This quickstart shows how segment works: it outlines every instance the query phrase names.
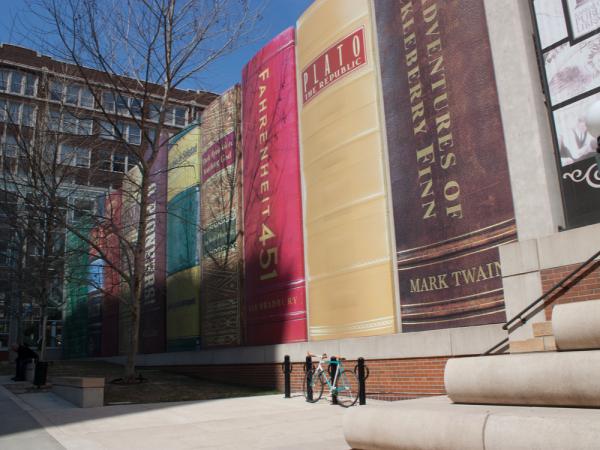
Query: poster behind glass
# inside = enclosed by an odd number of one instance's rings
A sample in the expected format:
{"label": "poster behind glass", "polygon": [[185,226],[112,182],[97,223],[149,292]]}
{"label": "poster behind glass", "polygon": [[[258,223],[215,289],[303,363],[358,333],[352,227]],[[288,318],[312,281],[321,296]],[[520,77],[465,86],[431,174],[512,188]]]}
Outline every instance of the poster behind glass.
{"label": "poster behind glass", "polygon": [[584,119],[586,113],[591,104],[600,100],[600,0],[533,0],[533,6],[544,79],[554,132],[556,155],[564,201],[567,227],[575,227],[600,222],[600,175],[595,161],[596,139],[588,133]]}

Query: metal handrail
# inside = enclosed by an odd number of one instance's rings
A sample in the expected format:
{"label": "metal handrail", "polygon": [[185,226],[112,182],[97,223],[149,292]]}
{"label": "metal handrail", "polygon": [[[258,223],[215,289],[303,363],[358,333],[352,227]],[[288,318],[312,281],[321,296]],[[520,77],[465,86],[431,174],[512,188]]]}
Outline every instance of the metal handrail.
{"label": "metal handrail", "polygon": [[[593,255],[568,274],[543,294],[523,309],[509,320],[502,327],[502,329],[507,330],[518,321],[520,322],[515,329],[525,324],[529,319],[528,317],[524,317],[524,314],[528,312],[552,294],[559,288],[564,288],[566,282],[570,280],[573,276],[581,271],[585,267],[597,259],[600,255],[600,250]],[[508,342],[509,338],[506,338],[501,341],[486,351],[483,355],[488,355],[502,345]],[[548,304],[551,304],[558,299],[554,299]]]}

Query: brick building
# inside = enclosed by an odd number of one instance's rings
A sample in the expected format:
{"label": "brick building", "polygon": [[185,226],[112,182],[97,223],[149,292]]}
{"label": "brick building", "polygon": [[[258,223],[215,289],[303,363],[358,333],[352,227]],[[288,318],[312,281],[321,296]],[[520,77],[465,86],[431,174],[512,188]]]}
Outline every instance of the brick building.
{"label": "brick building", "polygon": [[[29,164],[23,154],[23,149],[41,142],[54,147],[57,163],[67,169],[60,172],[66,177],[61,183],[69,221],[75,221],[82,212],[96,209],[96,199],[111,189],[118,189],[124,174],[137,163],[129,147],[142,145],[144,132],[147,139],[154,139],[153,124],[157,124],[161,89],[159,85],[151,85],[145,89],[146,101],[139,98],[142,94],[137,80],[123,76],[109,83],[107,75],[92,69],[82,69],[29,49],[8,44],[0,44],[0,143],[3,175],[4,211],[0,244],[0,348],[5,348],[9,340],[10,313],[16,309],[13,277],[15,270],[14,234],[11,230],[10,215],[17,210],[18,197],[10,193],[20,181],[28,176]],[[206,92],[177,89],[172,93],[165,113],[164,130],[173,135],[199,119],[204,108],[216,95]],[[19,308],[28,338],[36,341],[38,313],[35,305],[25,299]],[[34,262],[39,250],[31,242],[26,248],[25,268]],[[60,298],[61,274],[56,273],[56,295]],[[140,127],[141,114],[148,118],[145,130]],[[60,319],[60,310],[52,313],[51,319]]]}
{"label": "brick building", "polygon": [[[244,70],[242,85],[242,139],[244,170],[268,152],[270,161],[276,160],[278,151],[290,151],[292,139],[299,139],[302,215],[288,209],[279,223],[274,218],[290,200],[276,204],[272,181],[282,174],[284,165],[262,166],[241,181],[250,192],[244,199],[245,290],[242,305],[242,342],[222,349],[202,341],[196,351],[140,355],[140,364],[179,366],[179,370],[221,380],[282,387],[281,361],[287,353],[295,364],[293,388],[300,391],[306,350],[343,355],[351,366],[362,355],[371,369],[367,387],[368,396],[393,399],[445,394],[444,373],[447,361],[481,354],[499,342],[514,352],[553,349],[530,323],[549,320],[553,304],[528,312],[527,323],[508,332],[502,325],[599,250],[598,183],[594,157],[595,139],[582,127],[585,110],[600,97],[597,73],[589,66],[598,47],[584,43],[598,38],[600,23],[588,34],[573,37],[565,2],[473,0],[462,2],[390,2],[383,0],[318,0],[299,19],[294,33],[287,30],[262,49]],[[585,266],[550,297],[561,303],[596,299],[599,293],[597,263]],[[291,227],[275,229],[287,220],[303,226],[304,245],[285,253],[281,238]],[[279,104],[291,82],[279,81],[293,73],[298,84],[297,107],[299,134],[295,128],[295,106]],[[254,218],[248,217],[253,197],[278,206],[257,208]],[[272,123],[285,145],[257,129]],[[290,270],[304,256],[305,279]],[[295,286],[284,286],[279,267]],[[580,15],[583,5],[570,11]]]}

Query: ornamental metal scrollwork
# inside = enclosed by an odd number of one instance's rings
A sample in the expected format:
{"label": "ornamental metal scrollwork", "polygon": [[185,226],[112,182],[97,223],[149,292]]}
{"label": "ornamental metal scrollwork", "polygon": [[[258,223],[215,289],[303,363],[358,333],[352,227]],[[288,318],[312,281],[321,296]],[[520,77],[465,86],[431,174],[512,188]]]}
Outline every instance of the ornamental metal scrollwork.
{"label": "ornamental metal scrollwork", "polygon": [[574,182],[578,183],[582,182],[586,182],[590,187],[595,188],[600,188],[600,174],[596,163],[594,163],[584,172],[580,169],[576,169],[571,172],[563,173],[563,179],[569,179]]}

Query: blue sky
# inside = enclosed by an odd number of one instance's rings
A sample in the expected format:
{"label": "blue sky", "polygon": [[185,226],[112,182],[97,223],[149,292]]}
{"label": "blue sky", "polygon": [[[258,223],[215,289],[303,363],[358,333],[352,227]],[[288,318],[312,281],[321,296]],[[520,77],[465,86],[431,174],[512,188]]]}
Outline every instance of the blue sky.
{"label": "blue sky", "polygon": [[[262,46],[284,29],[295,24],[296,20],[314,0],[251,0],[256,4],[265,2],[266,6],[262,14],[263,18],[256,31],[259,37],[256,41],[241,48],[213,64],[202,77],[200,82],[195,85],[185,86],[186,88],[210,90],[219,94],[240,80],[242,67]],[[22,33],[23,26],[15,27],[14,23],[24,24],[35,23],[35,17],[29,16],[26,0],[0,0],[0,42],[9,43],[32,47],[27,41],[26,34]]]}

